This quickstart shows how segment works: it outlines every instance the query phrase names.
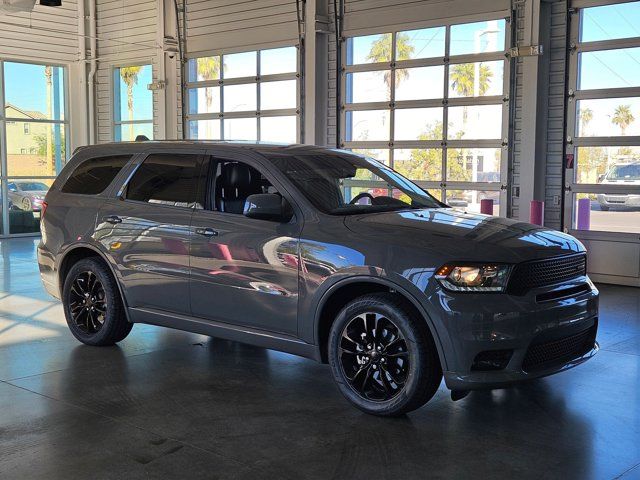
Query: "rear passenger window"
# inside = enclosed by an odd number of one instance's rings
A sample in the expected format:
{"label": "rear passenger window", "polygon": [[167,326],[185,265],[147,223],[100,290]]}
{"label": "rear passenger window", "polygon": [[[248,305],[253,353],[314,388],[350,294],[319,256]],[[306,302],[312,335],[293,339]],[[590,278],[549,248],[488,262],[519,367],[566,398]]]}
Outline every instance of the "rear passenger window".
{"label": "rear passenger window", "polygon": [[174,206],[203,208],[204,198],[204,186],[199,185],[201,178],[200,174],[201,166],[200,156],[185,154],[156,154],[148,156],[135,172],[126,189],[126,199]]}
{"label": "rear passenger window", "polygon": [[61,189],[62,192],[78,194],[93,195],[101,193],[108,187],[119,172],[131,159],[130,155],[124,156],[115,156],[94,158],[87,160],[79,165],[73,172]]}

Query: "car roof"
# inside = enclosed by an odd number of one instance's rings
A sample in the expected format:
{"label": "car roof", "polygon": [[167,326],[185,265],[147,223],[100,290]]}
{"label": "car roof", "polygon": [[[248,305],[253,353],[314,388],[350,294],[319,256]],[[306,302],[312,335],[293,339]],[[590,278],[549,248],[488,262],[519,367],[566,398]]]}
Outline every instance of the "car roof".
{"label": "car roof", "polygon": [[169,148],[192,147],[196,146],[207,147],[221,146],[227,148],[252,151],[259,153],[308,154],[331,153],[338,154],[354,154],[354,152],[311,145],[277,143],[249,141],[235,141],[231,140],[225,141],[203,140],[148,140],[150,141],[124,142],[114,142],[78,147],[73,154],[80,152],[91,155],[97,155],[127,153],[136,153],[160,147]]}

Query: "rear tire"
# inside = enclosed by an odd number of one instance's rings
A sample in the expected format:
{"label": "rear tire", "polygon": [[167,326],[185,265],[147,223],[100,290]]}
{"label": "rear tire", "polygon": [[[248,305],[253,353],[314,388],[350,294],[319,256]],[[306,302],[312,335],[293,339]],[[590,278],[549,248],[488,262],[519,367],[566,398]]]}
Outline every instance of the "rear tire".
{"label": "rear tire", "polygon": [[347,304],[338,315],[330,330],[328,354],[333,375],[342,394],[358,408],[367,413],[380,416],[399,416],[419,408],[431,399],[438,389],[442,379],[442,372],[435,344],[424,319],[415,317],[402,299],[391,293],[377,293],[360,297]]}
{"label": "rear tire", "polygon": [[86,258],[79,261],[71,267],[65,279],[63,289],[63,305],[67,323],[72,334],[82,343],[94,346],[105,346],[112,345],[126,338],[133,326],[126,318],[124,308],[116,282],[111,272],[101,260],[94,258]]}

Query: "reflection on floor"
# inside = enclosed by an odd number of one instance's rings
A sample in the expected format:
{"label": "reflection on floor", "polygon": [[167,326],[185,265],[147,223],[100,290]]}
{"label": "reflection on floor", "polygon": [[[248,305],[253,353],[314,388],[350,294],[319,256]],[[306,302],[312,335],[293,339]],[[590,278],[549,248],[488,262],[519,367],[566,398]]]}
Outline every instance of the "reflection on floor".
{"label": "reflection on floor", "polygon": [[1,479],[182,478],[372,479],[377,478],[574,478],[579,479],[640,478],[640,289],[602,286],[601,351],[593,360],[577,369],[511,389],[471,393],[466,399],[453,403],[443,386],[429,405],[404,418],[389,420],[366,416],[348,405],[335,388],[326,366],[285,354],[156,327],[137,325],[130,336],[116,348],[81,347],[67,331],[60,305],[44,293],[39,281],[35,259],[35,239],[18,239],[0,242],[0,473]]}

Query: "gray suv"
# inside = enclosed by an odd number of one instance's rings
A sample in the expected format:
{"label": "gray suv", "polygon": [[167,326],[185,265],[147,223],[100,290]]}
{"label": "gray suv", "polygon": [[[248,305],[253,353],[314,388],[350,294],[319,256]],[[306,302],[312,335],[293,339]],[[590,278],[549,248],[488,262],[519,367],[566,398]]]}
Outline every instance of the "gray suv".
{"label": "gray suv", "polygon": [[597,352],[598,292],[587,276],[585,247],[569,235],[514,220],[454,211],[382,163],[351,152],[306,146],[175,141],[126,143],[84,147],[75,153],[46,195],[42,217],[42,240],[38,250],[41,277],[49,293],[62,300],[68,325],[76,339],[88,345],[111,345],[126,338],[134,323],[148,323],[253,344],[329,363],[339,389],[350,402],[366,412],[378,415],[398,415],[419,408],[435,394],[443,377],[455,400],[473,389],[503,387],[515,382],[556,373],[585,361]]}

